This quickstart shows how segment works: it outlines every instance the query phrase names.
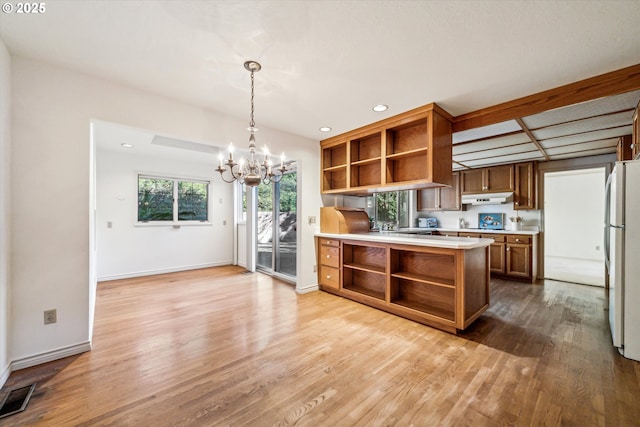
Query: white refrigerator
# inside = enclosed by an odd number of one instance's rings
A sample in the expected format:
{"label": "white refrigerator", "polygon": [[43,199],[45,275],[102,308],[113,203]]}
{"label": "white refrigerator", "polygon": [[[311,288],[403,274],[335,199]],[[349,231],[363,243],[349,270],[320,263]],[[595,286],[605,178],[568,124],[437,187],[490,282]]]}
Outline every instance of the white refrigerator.
{"label": "white refrigerator", "polygon": [[618,348],[621,354],[627,358],[640,361],[640,160],[634,161],[616,162],[613,170],[608,178],[606,187],[607,207],[605,215],[605,253],[607,266],[609,273],[609,321],[612,335],[613,345]]}

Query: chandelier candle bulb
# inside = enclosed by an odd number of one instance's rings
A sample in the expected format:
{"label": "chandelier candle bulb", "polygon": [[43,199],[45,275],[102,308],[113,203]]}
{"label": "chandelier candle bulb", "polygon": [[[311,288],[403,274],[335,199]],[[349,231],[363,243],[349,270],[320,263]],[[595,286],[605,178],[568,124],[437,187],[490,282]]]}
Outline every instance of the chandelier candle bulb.
{"label": "chandelier candle bulb", "polygon": [[285,153],[283,152],[281,155],[281,169],[284,170]]}
{"label": "chandelier candle bulb", "polygon": [[229,150],[228,148],[229,154],[229,160],[230,162],[233,161],[233,154],[234,148],[232,143],[229,144]]}

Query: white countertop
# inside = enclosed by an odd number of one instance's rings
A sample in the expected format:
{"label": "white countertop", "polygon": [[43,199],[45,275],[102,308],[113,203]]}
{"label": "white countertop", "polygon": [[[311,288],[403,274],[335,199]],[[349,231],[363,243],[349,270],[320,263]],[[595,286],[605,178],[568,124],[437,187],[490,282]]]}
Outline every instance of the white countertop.
{"label": "white countertop", "polygon": [[463,228],[465,229],[457,228],[403,228],[398,231],[403,232],[420,232],[427,231],[450,232],[466,232],[470,233],[495,234],[507,234],[530,235],[536,235],[540,232],[536,230],[520,230],[516,231],[507,229],[503,230],[476,229],[472,228]]}
{"label": "white countertop", "polygon": [[369,242],[373,242],[420,246],[443,248],[462,249],[466,250],[488,246],[494,242],[493,239],[483,238],[454,237],[408,234],[390,231],[350,234],[346,234],[316,233],[316,236],[333,239],[354,240]]}
{"label": "white countertop", "polygon": [[437,231],[466,232],[488,234],[492,233],[497,234],[508,234],[531,235],[536,235],[539,233],[537,230],[531,231],[533,230],[520,230],[516,231],[507,229],[503,230],[474,229],[470,228],[461,229],[459,228],[441,228]]}

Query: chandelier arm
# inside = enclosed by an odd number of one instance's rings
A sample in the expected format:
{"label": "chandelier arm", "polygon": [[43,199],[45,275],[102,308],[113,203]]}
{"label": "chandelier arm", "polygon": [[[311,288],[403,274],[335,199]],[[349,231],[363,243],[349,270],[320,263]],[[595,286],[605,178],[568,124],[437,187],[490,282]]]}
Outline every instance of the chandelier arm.
{"label": "chandelier arm", "polygon": [[232,179],[230,180],[225,179],[224,174],[224,172],[228,169],[223,169],[225,170],[217,170],[220,174],[221,179],[226,183],[232,183],[238,179],[234,177],[232,173]]}

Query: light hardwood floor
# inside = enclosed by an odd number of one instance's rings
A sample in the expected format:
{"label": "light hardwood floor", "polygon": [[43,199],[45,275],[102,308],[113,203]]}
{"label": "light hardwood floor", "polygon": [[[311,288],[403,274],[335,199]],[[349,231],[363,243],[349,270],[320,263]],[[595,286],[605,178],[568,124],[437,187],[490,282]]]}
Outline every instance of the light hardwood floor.
{"label": "light hardwood floor", "polygon": [[631,426],[640,424],[640,363],[624,359],[612,348],[606,321],[604,289],[550,281],[532,285],[493,279],[491,308],[463,334],[457,337],[320,291],[298,296],[290,285],[260,274],[245,274],[234,266],[99,283],[92,352],[13,373],[0,395],[21,384],[37,381],[37,388],[26,411],[0,421],[0,425],[75,426],[387,426],[485,426],[516,425]]}

